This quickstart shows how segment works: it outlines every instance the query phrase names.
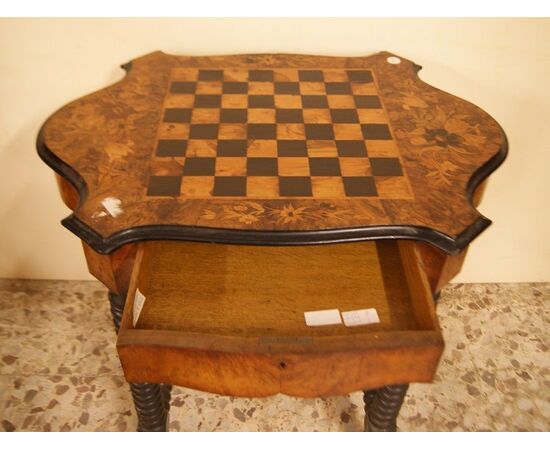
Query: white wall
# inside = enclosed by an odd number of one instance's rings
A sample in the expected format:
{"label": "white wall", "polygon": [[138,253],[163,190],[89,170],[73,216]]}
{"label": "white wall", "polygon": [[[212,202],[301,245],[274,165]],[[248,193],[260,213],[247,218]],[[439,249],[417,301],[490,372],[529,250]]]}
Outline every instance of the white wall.
{"label": "white wall", "polygon": [[38,159],[34,147],[35,134],[47,116],[65,103],[117,80],[123,73],[118,64],[157,49],[176,54],[217,54],[275,52],[358,56],[389,49],[424,66],[420,76],[429,83],[473,102],[492,114],[506,130],[510,143],[510,157],[492,177],[480,210],[495,223],[473,243],[463,272],[457,280],[465,282],[512,281],[550,281],[550,241],[548,237],[550,217],[550,92],[550,20],[546,19],[0,19],[0,230],[0,277],[79,279],[89,278],[78,239],[60,226],[59,221],[69,213],[60,200],[51,170]]}

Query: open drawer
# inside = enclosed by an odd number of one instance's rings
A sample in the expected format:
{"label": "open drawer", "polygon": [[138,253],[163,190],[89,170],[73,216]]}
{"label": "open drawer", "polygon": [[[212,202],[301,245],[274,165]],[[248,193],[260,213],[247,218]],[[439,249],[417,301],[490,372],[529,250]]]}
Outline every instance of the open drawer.
{"label": "open drawer", "polygon": [[[140,244],[118,337],[117,348],[126,378],[130,382],[166,383],[227,395],[256,397],[281,393],[303,397],[336,395],[393,384],[432,381],[443,347],[443,342],[434,310],[432,296],[413,241],[386,241],[291,247],[248,246],[185,242],[151,241]],[[303,312],[338,309],[342,312],[375,307],[380,323],[350,327],[343,325],[307,326]]]}

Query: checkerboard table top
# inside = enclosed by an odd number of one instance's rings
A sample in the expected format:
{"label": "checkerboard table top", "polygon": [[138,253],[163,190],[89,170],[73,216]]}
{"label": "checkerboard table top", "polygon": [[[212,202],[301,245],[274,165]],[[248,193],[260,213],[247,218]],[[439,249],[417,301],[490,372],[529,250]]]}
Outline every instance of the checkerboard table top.
{"label": "checkerboard table top", "polygon": [[475,187],[505,158],[506,140],[498,124],[478,107],[424,84],[417,76],[419,67],[407,60],[385,52],[362,58],[321,57],[298,55],[250,55],[219,57],[181,57],[157,52],[128,63],[126,77],[118,83],[65,106],[45,123],[37,143],[41,157],[75,187],[80,201],[73,214],[63,222],[98,251],[108,252],[127,242],[142,239],[188,239],[267,244],[292,244],[386,237],[410,237],[429,241],[451,253],[457,251],[489,224],[469,203]]}

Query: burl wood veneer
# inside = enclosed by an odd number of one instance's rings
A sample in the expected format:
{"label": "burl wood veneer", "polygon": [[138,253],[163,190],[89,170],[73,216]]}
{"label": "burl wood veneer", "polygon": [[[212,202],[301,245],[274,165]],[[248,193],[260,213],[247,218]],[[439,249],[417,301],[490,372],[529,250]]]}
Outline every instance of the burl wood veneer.
{"label": "burl wood veneer", "polygon": [[[143,381],[174,384],[226,395],[265,396],[281,392],[290,395],[308,397],[344,394],[355,390],[379,388],[385,385],[432,380],[444,344],[435,315],[432,296],[426,276],[419,266],[417,253],[413,243],[389,241],[303,247],[260,247],[195,243],[149,242],[140,246],[118,338],[117,346],[126,378],[133,383]],[[352,327],[341,325],[310,327],[304,322],[304,312],[335,308],[345,311],[376,307],[380,320],[380,324]],[[135,326],[132,321],[136,288],[147,298]]]}
{"label": "burl wood veneer", "polygon": [[[499,125],[478,107],[426,84],[416,76],[420,66],[386,52],[366,57],[349,58],[294,55],[252,55],[213,57],[184,57],[155,52],[124,65],[128,73],[120,82],[63,107],[46,122],[38,138],[40,156],[74,186],[81,199],[73,214],[62,222],[98,252],[106,254],[127,243],[143,239],[171,239],[283,245],[401,237],[425,241],[450,254],[458,253],[490,223],[470,203],[475,188],[506,156],[506,139]],[[109,197],[119,203],[115,216],[103,206]]]}

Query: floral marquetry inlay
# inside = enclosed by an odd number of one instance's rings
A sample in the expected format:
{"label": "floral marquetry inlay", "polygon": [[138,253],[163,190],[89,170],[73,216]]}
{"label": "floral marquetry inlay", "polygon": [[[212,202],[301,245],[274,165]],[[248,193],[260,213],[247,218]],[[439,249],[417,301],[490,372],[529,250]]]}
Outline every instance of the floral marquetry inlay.
{"label": "floral marquetry inlay", "polygon": [[155,52],[124,65],[128,73],[120,82],[68,104],[49,118],[38,137],[39,155],[79,192],[80,203],[64,224],[99,252],[110,252],[125,243],[142,239],[181,239],[283,245],[384,238],[412,238],[429,242],[452,254],[462,249],[490,223],[470,203],[475,188],[505,159],[507,141],[499,125],[484,111],[470,103],[425,84],[416,76],[420,66],[385,52],[366,57],[349,58],[275,54],[216,57],[184,57]]}

